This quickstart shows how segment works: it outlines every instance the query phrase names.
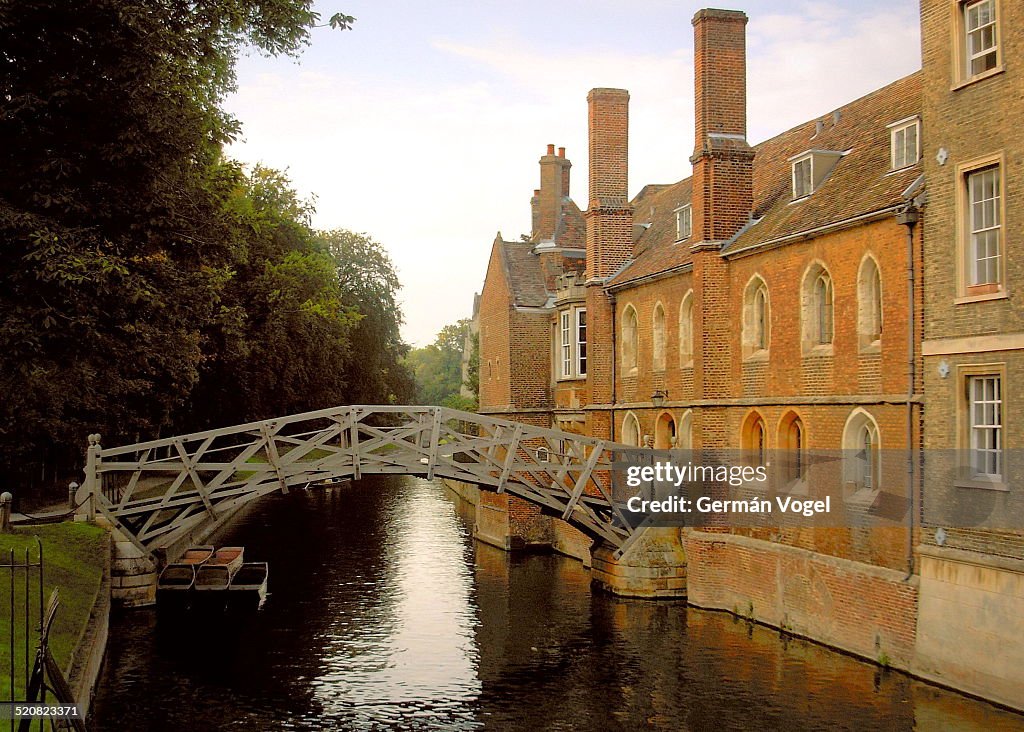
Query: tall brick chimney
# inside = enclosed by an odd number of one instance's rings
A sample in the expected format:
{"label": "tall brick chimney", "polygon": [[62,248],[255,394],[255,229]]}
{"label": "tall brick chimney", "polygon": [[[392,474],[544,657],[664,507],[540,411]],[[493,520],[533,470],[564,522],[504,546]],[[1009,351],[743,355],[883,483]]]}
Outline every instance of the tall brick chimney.
{"label": "tall brick chimney", "polygon": [[693,17],[695,60],[695,145],[692,158],[693,176],[692,222],[694,247],[716,247],[732,236],[749,221],[752,210],[752,164],[755,153],[746,140],[746,76],[745,31],[747,16],[741,11],[702,9]]}
{"label": "tall brick chimney", "polygon": [[586,255],[588,280],[603,280],[614,274],[630,255],[632,244],[632,212],[628,199],[628,116],[629,94],[627,90],[599,88],[588,93],[589,161],[589,204],[586,214],[587,232]]}
{"label": "tall brick chimney", "polygon": [[626,90],[599,88],[588,93],[589,159],[589,195],[586,215],[586,286],[588,359],[587,385],[588,389],[587,434],[614,440],[613,386],[615,375],[615,348],[608,348],[606,344],[614,344],[615,301],[602,284],[618,270],[632,253],[632,211],[628,198],[628,116],[629,94]]}
{"label": "tall brick chimney", "polygon": [[[694,299],[694,338],[700,345],[694,349],[694,396],[698,399],[712,399],[726,392],[741,376],[734,371],[729,303],[729,280],[725,262],[719,252],[721,245],[748,223],[752,212],[752,167],[754,152],[746,140],[746,82],[745,31],[747,16],[741,11],[703,9],[693,17],[695,60],[695,146],[692,158],[692,251]],[[723,410],[706,409],[699,412],[694,429],[701,447],[726,447],[734,444]]]}
{"label": "tall brick chimney", "polygon": [[537,242],[553,242],[557,237],[562,208],[563,198],[568,197],[570,162],[565,156],[565,147],[559,148],[557,155],[554,144],[549,144],[545,155],[540,158],[540,169],[541,187],[535,194],[536,203],[533,239]]}

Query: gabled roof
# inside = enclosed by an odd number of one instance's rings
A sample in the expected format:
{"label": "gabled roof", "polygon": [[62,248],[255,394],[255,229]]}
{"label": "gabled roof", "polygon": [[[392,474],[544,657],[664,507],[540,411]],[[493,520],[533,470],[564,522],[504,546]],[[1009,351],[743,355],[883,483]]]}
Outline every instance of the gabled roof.
{"label": "gabled roof", "polygon": [[548,294],[545,288],[545,279],[541,268],[540,257],[533,253],[534,244],[530,242],[511,242],[498,239],[494,245],[499,247],[514,305],[522,307],[542,307],[547,303]]}
{"label": "gabled roof", "polygon": [[[824,117],[811,120],[755,146],[756,155],[753,164],[753,222],[723,246],[724,255],[745,251],[791,236],[898,205],[902,200],[901,194],[921,173],[920,163],[896,172],[890,172],[890,123],[921,113],[921,72],[917,72],[850,103]],[[608,284],[620,285],[677,268],[691,261],[687,242],[675,244],[675,209],[691,199],[691,178],[687,178],[671,186],[646,186],[634,200],[634,223],[648,225],[634,247],[634,256]],[[827,179],[808,198],[792,202],[791,158],[812,149],[845,152]],[[825,124],[818,132],[819,119]]]}

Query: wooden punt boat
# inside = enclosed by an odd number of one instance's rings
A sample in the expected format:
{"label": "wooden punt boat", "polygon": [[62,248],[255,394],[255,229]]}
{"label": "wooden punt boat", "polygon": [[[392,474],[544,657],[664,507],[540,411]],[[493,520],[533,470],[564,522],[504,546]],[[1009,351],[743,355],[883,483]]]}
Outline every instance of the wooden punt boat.
{"label": "wooden punt boat", "polygon": [[188,606],[196,578],[195,566],[191,564],[179,563],[173,563],[164,568],[158,578],[156,596],[158,607],[183,609]]}
{"label": "wooden punt boat", "polygon": [[228,600],[230,607],[237,609],[257,608],[261,607],[267,597],[268,579],[268,562],[254,562],[252,563],[245,563],[231,579],[228,589]]}
{"label": "wooden punt boat", "polygon": [[200,565],[210,560],[214,553],[214,546],[196,546],[188,549],[178,562],[180,564]]}
{"label": "wooden punt boat", "polygon": [[244,547],[222,547],[214,552],[211,558],[197,567],[194,587],[195,593],[195,604],[207,607],[223,606],[227,598],[225,592],[228,588],[232,578],[243,565]]}

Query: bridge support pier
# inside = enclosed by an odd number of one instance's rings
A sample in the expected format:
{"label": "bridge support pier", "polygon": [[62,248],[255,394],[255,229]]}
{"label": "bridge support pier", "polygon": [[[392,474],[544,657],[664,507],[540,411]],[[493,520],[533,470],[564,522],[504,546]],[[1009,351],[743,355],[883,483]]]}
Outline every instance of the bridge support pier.
{"label": "bridge support pier", "polygon": [[142,607],[155,604],[157,582],[159,570],[152,558],[142,552],[116,528],[111,526],[104,518],[96,516],[96,523],[109,529],[111,533],[111,598],[114,603],[122,607]]}
{"label": "bridge support pier", "polygon": [[668,527],[664,528],[653,527],[647,529],[625,552],[621,558],[615,558],[615,548],[602,544],[593,549],[592,582],[595,587],[619,596],[658,599],[684,599],[687,594],[687,569],[685,549],[681,537],[680,529]]}

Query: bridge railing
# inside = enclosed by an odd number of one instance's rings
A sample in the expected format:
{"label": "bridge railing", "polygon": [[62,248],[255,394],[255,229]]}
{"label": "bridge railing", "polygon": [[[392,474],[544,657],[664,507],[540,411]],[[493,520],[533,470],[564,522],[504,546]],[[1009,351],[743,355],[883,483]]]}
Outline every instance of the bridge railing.
{"label": "bridge railing", "polygon": [[400,474],[450,478],[518,496],[571,523],[591,537],[624,550],[639,533],[622,515],[622,498],[613,495],[612,469],[618,445],[579,435],[441,407],[425,406],[359,406],[333,408],[109,448],[101,446],[98,434],[90,436],[86,474],[78,502],[88,497],[87,510],[117,527],[140,551],[151,556],[207,521],[214,520],[265,494],[372,474]]}

